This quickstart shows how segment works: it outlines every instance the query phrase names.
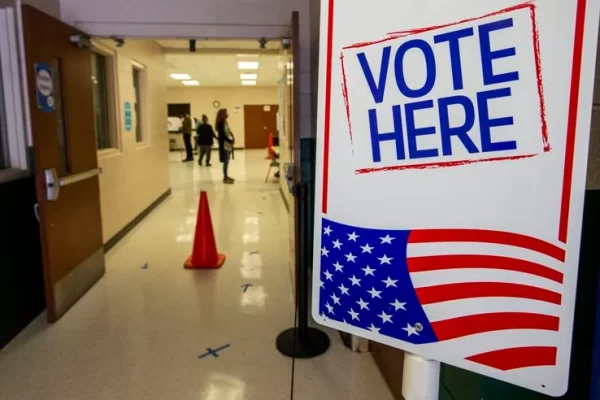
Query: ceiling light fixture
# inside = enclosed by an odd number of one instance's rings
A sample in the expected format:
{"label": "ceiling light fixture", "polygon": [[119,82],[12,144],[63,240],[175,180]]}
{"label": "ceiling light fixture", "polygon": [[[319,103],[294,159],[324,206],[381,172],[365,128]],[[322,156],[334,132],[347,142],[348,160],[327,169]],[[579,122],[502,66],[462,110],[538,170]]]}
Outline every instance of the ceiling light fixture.
{"label": "ceiling light fixture", "polygon": [[254,86],[256,85],[256,81],[254,80],[242,80],[241,83],[244,86]]}
{"label": "ceiling light fixture", "polygon": [[199,81],[195,80],[183,80],[182,83],[183,85],[188,86],[198,86],[200,85]]}
{"label": "ceiling light fixture", "polygon": [[174,74],[170,74],[171,78],[178,80],[190,80],[192,79],[190,75],[188,74],[176,73],[172,73]]}
{"label": "ceiling light fixture", "polygon": [[256,80],[257,78],[257,74],[247,74],[244,73],[240,74],[240,79],[243,80]]}
{"label": "ceiling light fixture", "polygon": [[240,59],[250,60],[254,60],[258,59],[259,55],[258,53],[246,53],[244,54],[237,54],[237,58]]}
{"label": "ceiling light fixture", "polygon": [[250,62],[248,61],[242,61],[238,62],[238,68],[241,70],[257,70],[259,67],[259,62],[257,61]]}

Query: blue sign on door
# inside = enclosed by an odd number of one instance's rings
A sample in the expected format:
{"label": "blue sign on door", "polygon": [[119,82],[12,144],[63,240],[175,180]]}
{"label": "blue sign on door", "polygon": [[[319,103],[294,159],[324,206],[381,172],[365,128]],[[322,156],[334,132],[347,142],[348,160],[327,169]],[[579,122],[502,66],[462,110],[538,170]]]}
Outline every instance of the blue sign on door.
{"label": "blue sign on door", "polygon": [[126,101],[124,104],[125,125],[125,128],[128,133],[132,130],[132,107],[130,102]]}
{"label": "blue sign on door", "polygon": [[55,110],[53,72],[51,66],[45,62],[35,63],[36,100],[38,108],[43,112],[51,112]]}

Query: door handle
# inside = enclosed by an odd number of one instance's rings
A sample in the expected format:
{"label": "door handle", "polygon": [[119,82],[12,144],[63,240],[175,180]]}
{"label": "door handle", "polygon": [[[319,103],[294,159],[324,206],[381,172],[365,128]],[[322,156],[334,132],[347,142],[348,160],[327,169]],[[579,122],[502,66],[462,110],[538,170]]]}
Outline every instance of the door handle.
{"label": "door handle", "polygon": [[59,179],[55,168],[45,170],[46,185],[47,193],[47,200],[52,201],[57,201],[60,194],[60,188],[79,182],[98,176],[102,173],[102,169],[98,168],[92,169],[84,172],[73,174]]}

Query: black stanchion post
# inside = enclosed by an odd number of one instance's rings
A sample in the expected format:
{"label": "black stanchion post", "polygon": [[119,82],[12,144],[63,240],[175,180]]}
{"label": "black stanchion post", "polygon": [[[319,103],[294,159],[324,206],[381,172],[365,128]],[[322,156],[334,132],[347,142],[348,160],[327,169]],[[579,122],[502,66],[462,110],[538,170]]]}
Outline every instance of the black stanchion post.
{"label": "black stanchion post", "polygon": [[296,307],[298,314],[297,327],[288,329],[279,335],[276,342],[277,349],[283,354],[290,357],[301,358],[314,358],[326,352],[330,345],[329,337],[323,331],[308,326],[309,304],[309,271],[307,259],[305,252],[307,244],[307,235],[306,228],[309,215],[308,189],[306,183],[301,183],[295,186],[296,206],[296,217],[299,222],[299,241],[300,247],[297,251],[296,286]]}

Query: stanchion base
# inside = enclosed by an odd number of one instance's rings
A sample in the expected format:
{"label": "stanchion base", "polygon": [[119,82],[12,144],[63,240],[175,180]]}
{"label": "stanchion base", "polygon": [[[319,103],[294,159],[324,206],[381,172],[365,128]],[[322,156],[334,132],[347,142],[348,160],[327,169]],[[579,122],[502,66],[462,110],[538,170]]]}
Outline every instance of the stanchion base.
{"label": "stanchion base", "polygon": [[316,357],[321,355],[327,351],[330,345],[330,340],[327,334],[315,328],[308,328],[307,338],[303,341],[298,340],[297,328],[291,328],[278,335],[276,342],[276,346],[280,353],[287,356],[302,359],[307,359]]}

